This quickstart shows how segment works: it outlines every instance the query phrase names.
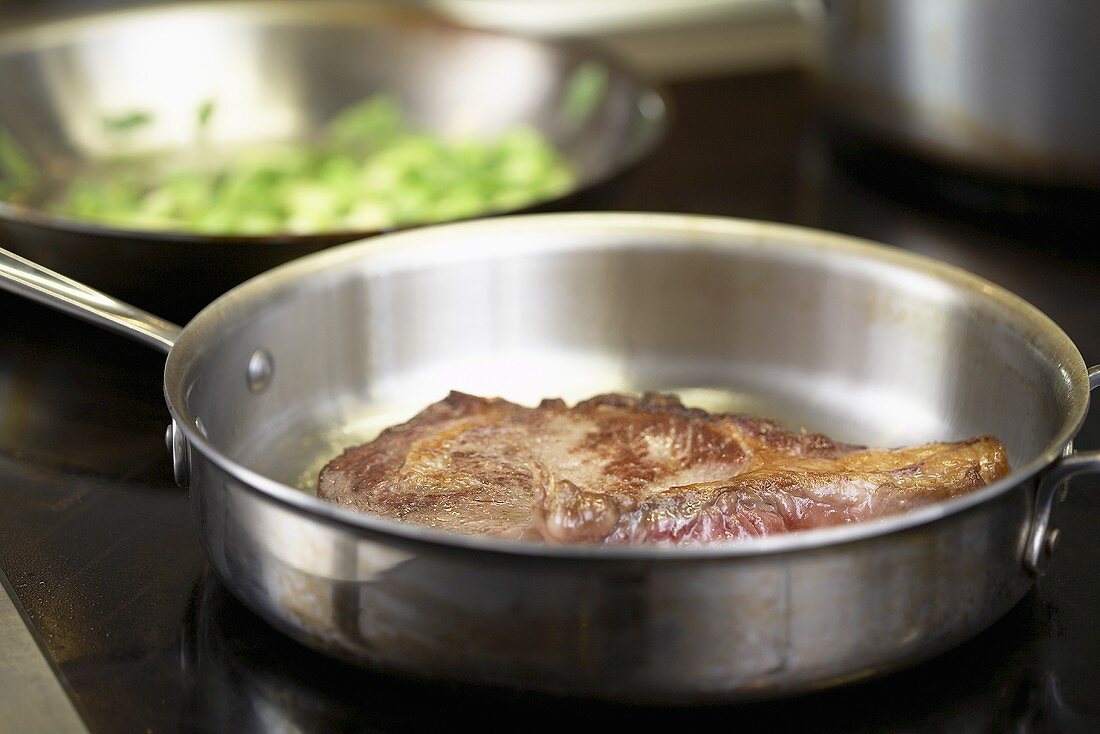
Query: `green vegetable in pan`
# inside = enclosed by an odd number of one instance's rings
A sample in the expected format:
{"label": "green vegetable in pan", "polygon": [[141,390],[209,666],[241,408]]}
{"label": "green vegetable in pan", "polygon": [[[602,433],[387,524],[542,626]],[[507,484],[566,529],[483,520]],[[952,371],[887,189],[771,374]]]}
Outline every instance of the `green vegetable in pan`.
{"label": "green vegetable in pan", "polygon": [[[515,127],[490,140],[450,140],[411,128],[395,98],[380,94],[343,111],[325,127],[318,139],[310,144],[280,144],[239,151],[229,158],[185,163],[122,158],[74,179],[45,205],[57,214],[118,227],[252,235],[379,229],[405,224],[447,220],[520,207],[564,193],[574,182],[574,172],[542,134],[530,127]],[[147,114],[134,113],[104,122],[112,132],[121,134],[152,121]],[[207,102],[198,111],[198,129],[203,135],[217,110]]]}

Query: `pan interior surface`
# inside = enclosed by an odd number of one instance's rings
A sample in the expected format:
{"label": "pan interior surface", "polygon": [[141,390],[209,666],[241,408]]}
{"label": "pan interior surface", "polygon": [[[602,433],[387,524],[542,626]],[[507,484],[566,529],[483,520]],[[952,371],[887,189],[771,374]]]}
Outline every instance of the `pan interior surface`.
{"label": "pan interior surface", "polygon": [[374,246],[351,245],[280,268],[241,287],[199,315],[172,352],[166,373],[169,403],[223,457],[265,477],[312,493],[320,467],[346,447],[365,441],[455,390],[533,404],[545,396],[578,400],[604,391],[676,391],[689,406],[770,416],[785,424],[868,445],[893,446],[992,434],[1004,441],[1015,469],[1059,449],[1083,417],[1087,381],[1079,355],[1065,334],[1025,302],[981,280],[931,261],[809,230],[730,220],[664,215],[549,215],[464,224],[391,236]]}

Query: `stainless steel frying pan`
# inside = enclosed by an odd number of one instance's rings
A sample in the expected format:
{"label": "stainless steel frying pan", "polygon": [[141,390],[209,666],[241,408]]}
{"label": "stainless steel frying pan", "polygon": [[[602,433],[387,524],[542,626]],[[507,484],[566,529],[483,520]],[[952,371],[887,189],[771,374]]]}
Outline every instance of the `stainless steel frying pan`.
{"label": "stainless steel frying pan", "polygon": [[[182,329],[7,254],[0,265],[3,286],[166,350],[165,395],[174,421],[168,432],[178,481],[189,485],[199,535],[215,571],[234,594],[273,625],[314,648],[385,670],[430,677],[616,699],[677,702],[744,699],[785,694],[874,675],[933,656],[982,630],[1018,600],[1042,567],[1054,533],[1049,517],[1060,486],[1077,472],[1100,471],[1100,451],[1071,452],[1070,443],[1086,415],[1091,376],[1075,346],[1056,325],[1021,299],[975,276],[922,257],[836,235],[798,228],[727,219],[675,215],[585,214],[517,217],[410,231],[313,255],[253,279],[213,303]],[[1007,445],[1015,471],[1009,477],[973,494],[890,519],[721,546],[686,548],[563,547],[448,534],[351,512],[309,495],[318,466],[345,445],[358,442],[454,389],[524,400],[646,388],[678,391],[689,404],[762,413],[843,439],[887,445],[992,433]]]}

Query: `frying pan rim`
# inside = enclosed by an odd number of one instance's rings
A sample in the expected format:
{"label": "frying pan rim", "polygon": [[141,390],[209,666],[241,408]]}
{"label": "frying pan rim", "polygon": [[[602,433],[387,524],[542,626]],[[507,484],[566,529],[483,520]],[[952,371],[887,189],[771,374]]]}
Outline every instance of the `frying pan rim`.
{"label": "frying pan rim", "polygon": [[166,245],[188,245],[198,243],[217,246],[273,248],[311,246],[350,242],[408,229],[495,216],[508,216],[553,206],[606,184],[636,167],[658,148],[672,124],[673,103],[665,87],[635,70],[605,48],[579,39],[546,39],[500,30],[463,25],[425,7],[401,5],[375,0],[359,4],[337,0],[233,0],[191,0],[183,3],[98,11],[69,18],[47,20],[0,31],[0,56],[27,51],[18,44],[34,49],[62,41],[73,42],[84,33],[84,27],[100,24],[122,24],[146,17],[171,16],[202,10],[235,17],[269,19],[275,10],[279,20],[292,19],[313,25],[336,24],[354,16],[363,27],[397,18],[395,22],[427,29],[436,28],[537,47],[548,54],[601,63],[617,77],[638,86],[637,103],[653,98],[661,103],[654,116],[644,115],[645,140],[627,154],[612,161],[606,169],[589,178],[579,177],[566,191],[515,208],[488,209],[467,217],[440,222],[414,221],[380,229],[329,229],[317,232],[297,233],[282,231],[265,234],[222,234],[173,229],[151,229],[119,227],[88,219],[52,213],[39,206],[20,204],[0,198],[0,221],[37,226],[78,235]]}
{"label": "frying pan rim", "polygon": [[[778,555],[867,540],[930,524],[987,503],[1024,484],[1057,459],[1082,426],[1089,405],[1089,379],[1086,365],[1076,345],[1055,322],[1023,298],[969,271],[928,257],[864,239],[805,227],[730,217],[642,212],[588,212],[520,215],[423,227],[341,245],[279,266],[238,286],[203,309],[181,332],[165,363],[164,396],[173,420],[183,432],[190,447],[250,491],[313,518],[368,537],[383,537],[417,545],[502,555],[594,561],[641,561],[664,562]],[[684,547],[647,545],[623,546],[558,545],[458,534],[382,518],[338,506],[253,471],[224,454],[196,428],[181,388],[188,365],[202,358],[190,354],[208,332],[218,333],[220,321],[245,303],[348,261],[399,255],[453,235],[490,234],[495,231],[518,235],[528,229],[541,232],[610,231],[653,235],[655,231],[687,237],[691,231],[736,238],[741,242],[694,241],[694,247],[741,248],[752,245],[821,251],[859,257],[923,273],[993,300],[1011,313],[1013,323],[1030,323],[1053,347],[1067,387],[1070,410],[1054,439],[1041,451],[1001,479],[977,491],[898,515],[870,521],[733,542]]]}

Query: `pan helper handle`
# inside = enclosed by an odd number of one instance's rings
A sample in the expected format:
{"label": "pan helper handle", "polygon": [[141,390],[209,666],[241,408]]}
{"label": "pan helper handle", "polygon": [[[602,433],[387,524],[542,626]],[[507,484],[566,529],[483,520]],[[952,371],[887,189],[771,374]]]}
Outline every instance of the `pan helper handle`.
{"label": "pan helper handle", "polygon": [[154,347],[166,353],[170,351],[181,330],[178,326],[52,271],[6,250],[0,249],[0,288],[41,303]]}
{"label": "pan helper handle", "polygon": [[[1052,550],[1059,530],[1050,527],[1055,500],[1071,477],[1085,473],[1100,473],[1100,450],[1074,451],[1068,446],[1066,453],[1052,464],[1040,477],[1036,499],[1036,508],[1031,530],[1024,551],[1024,566],[1034,576],[1041,575],[1045,562]],[[1100,364],[1089,369],[1090,391],[1095,391],[1100,385]]]}

